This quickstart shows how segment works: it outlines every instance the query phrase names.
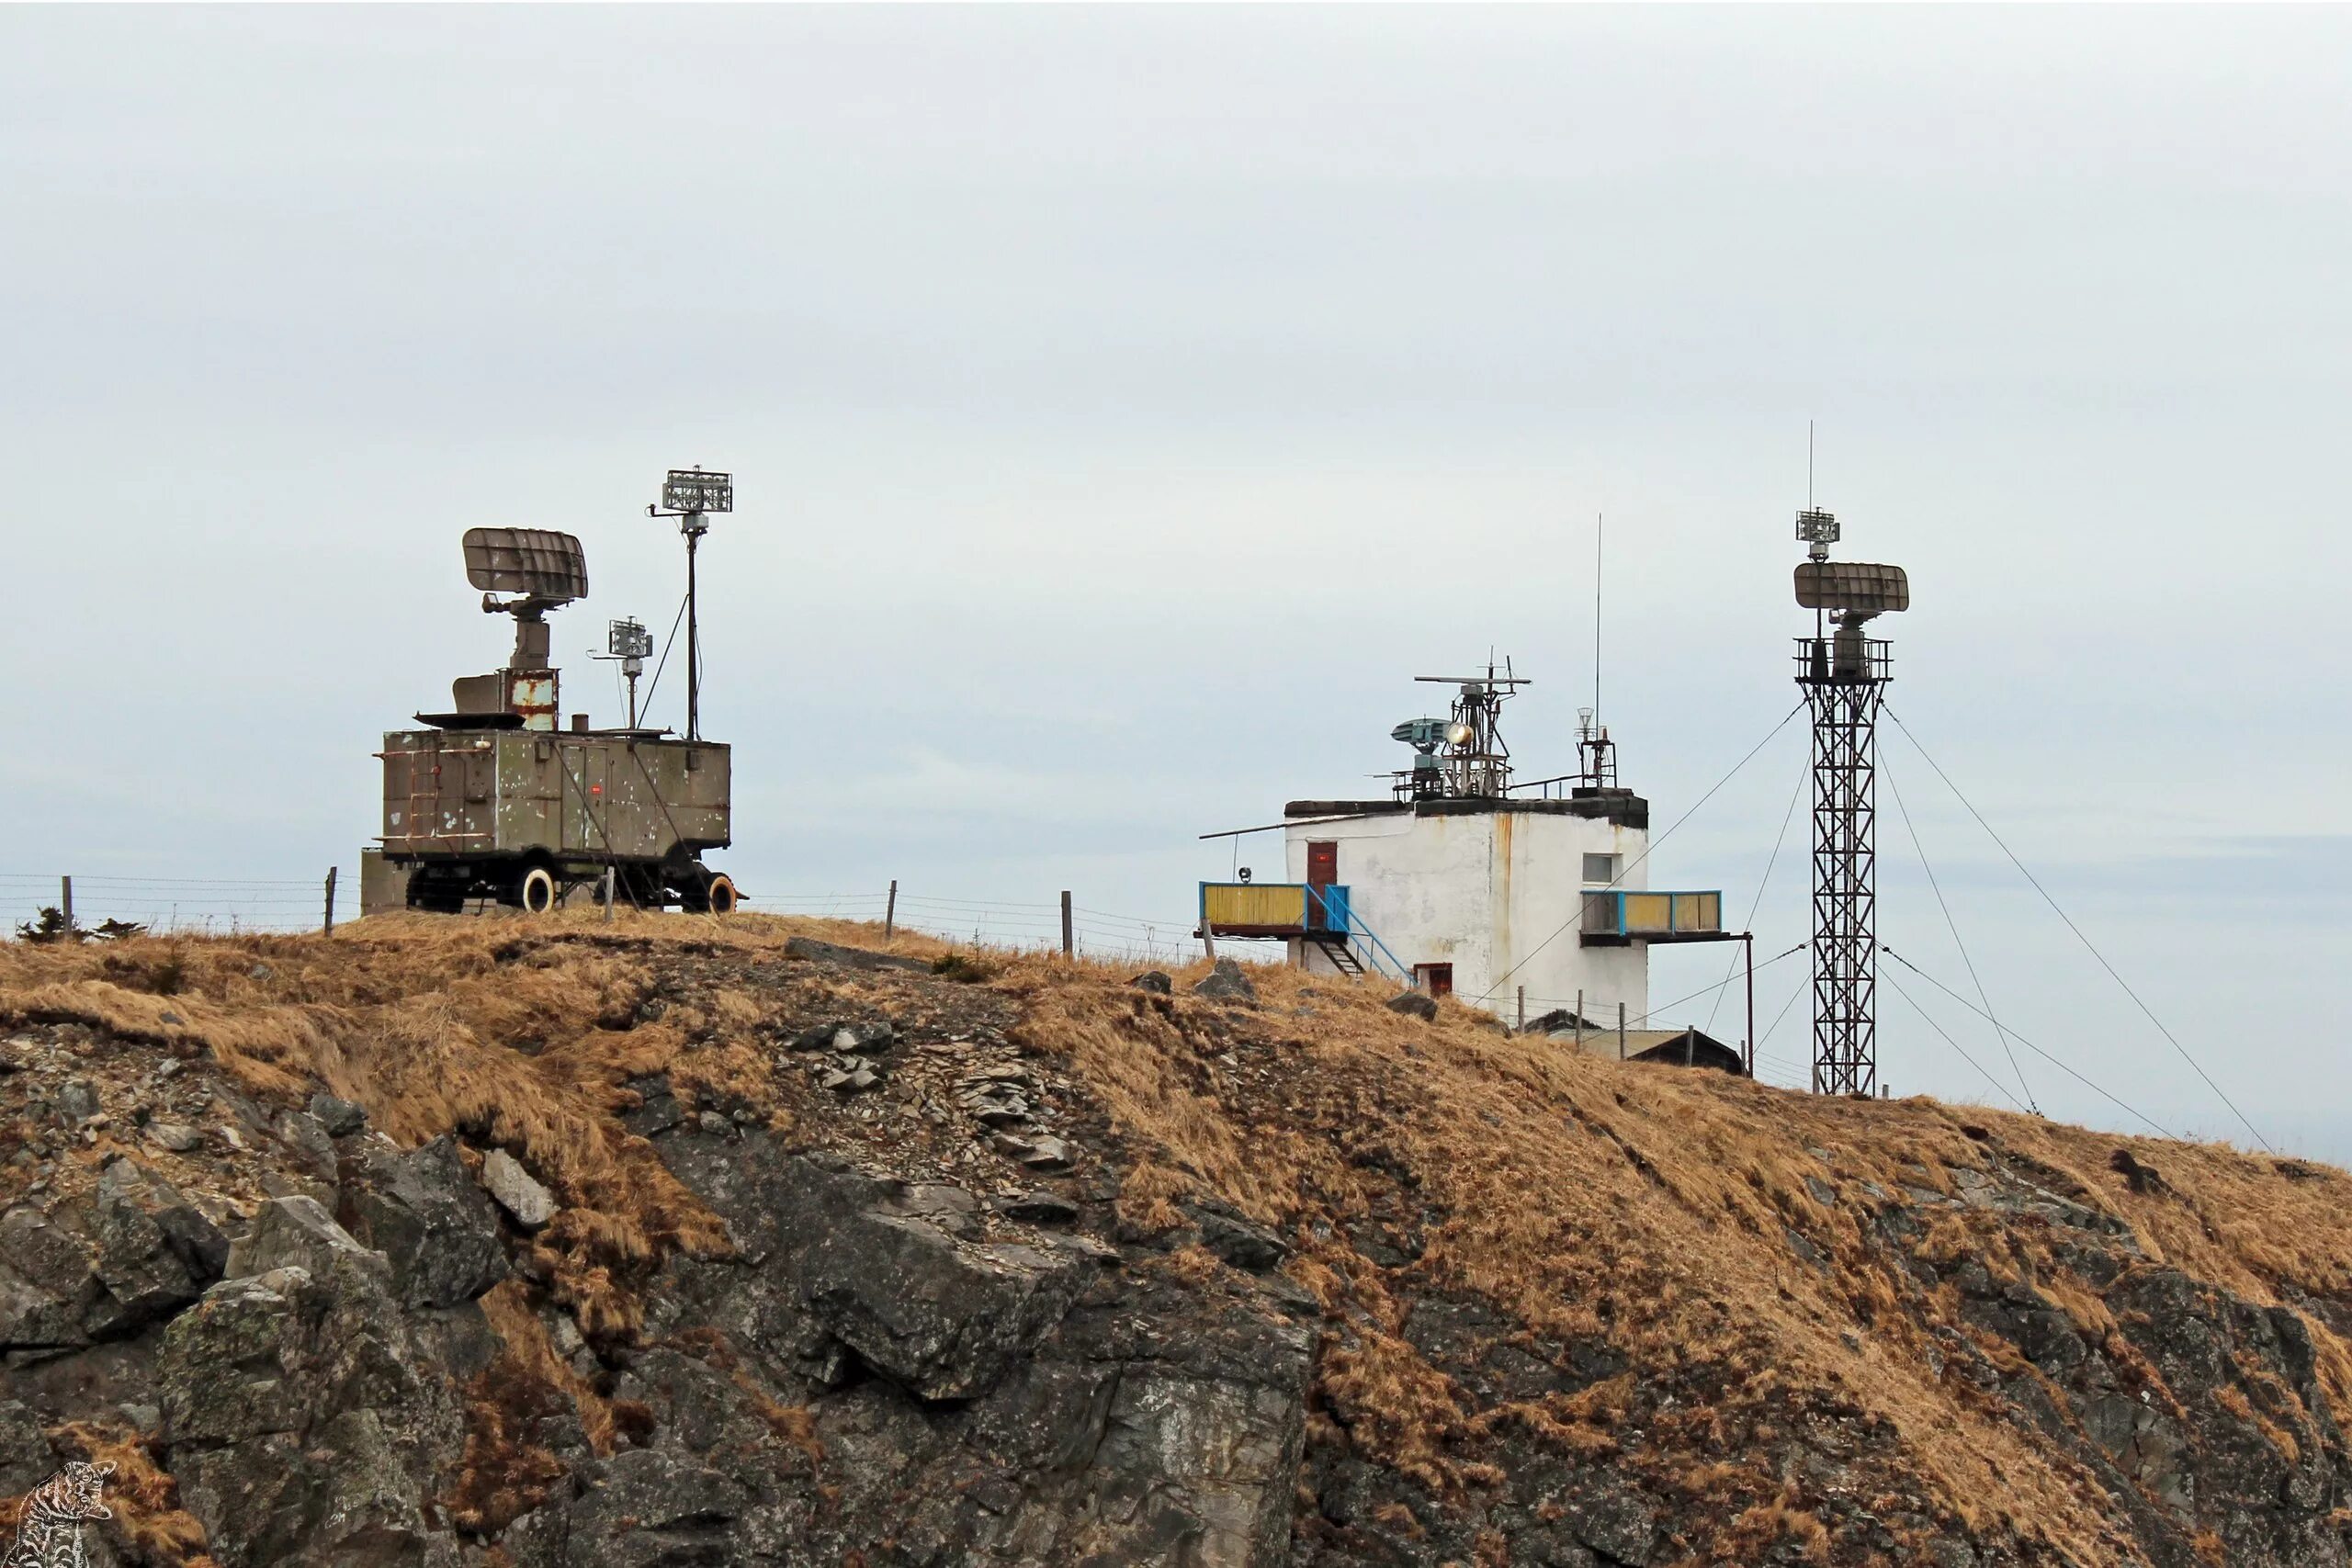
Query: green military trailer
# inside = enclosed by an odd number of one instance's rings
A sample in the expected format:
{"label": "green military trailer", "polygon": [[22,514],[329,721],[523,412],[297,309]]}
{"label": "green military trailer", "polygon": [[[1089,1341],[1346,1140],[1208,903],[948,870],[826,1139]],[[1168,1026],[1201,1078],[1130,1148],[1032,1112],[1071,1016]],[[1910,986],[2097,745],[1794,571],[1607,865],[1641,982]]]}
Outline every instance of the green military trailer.
{"label": "green military trailer", "polygon": [[[474,529],[464,537],[469,580],[485,592],[483,610],[514,616],[517,641],[507,669],[455,682],[453,711],[415,715],[421,728],[384,735],[381,846],[364,874],[363,902],[450,913],[483,898],[542,913],[576,890],[628,905],[728,913],[738,901],[731,879],[704,864],[703,853],[731,843],[729,747],[638,725],[594,729],[583,713],[560,728],[558,673],[549,661],[546,612],[585,595],[587,586],[582,548],[571,535],[538,530]],[[624,624],[616,626],[616,657],[640,658],[643,649],[619,645]],[[521,595],[501,602],[496,590]]]}
{"label": "green military trailer", "polygon": [[729,747],[629,732],[430,728],[390,733],[384,737],[383,850],[388,861],[409,868],[407,901],[412,908],[454,911],[469,899],[486,897],[536,910],[546,909],[571,886],[600,887],[610,866],[621,903],[729,912],[735,902],[730,880],[701,863],[701,852],[730,843]]}

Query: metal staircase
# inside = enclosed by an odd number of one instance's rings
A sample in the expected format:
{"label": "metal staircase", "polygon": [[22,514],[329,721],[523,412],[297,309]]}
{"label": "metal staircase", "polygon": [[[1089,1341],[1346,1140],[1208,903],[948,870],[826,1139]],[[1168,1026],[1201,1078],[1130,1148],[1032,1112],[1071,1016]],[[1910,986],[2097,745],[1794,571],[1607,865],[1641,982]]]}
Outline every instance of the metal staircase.
{"label": "metal staircase", "polygon": [[1318,946],[1336,969],[1353,977],[1362,977],[1366,972],[1363,964],[1357,957],[1346,934],[1340,932],[1317,932],[1308,938]]}

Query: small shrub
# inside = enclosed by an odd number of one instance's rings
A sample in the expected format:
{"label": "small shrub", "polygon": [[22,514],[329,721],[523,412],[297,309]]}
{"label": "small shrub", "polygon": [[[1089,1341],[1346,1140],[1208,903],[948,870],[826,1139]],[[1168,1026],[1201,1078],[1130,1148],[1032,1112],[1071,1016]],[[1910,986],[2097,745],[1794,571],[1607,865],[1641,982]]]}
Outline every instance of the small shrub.
{"label": "small shrub", "polygon": [[16,930],[18,939],[28,943],[42,944],[82,940],[85,933],[70,925],[62,910],[56,907],[41,907],[34,921],[19,923]]}

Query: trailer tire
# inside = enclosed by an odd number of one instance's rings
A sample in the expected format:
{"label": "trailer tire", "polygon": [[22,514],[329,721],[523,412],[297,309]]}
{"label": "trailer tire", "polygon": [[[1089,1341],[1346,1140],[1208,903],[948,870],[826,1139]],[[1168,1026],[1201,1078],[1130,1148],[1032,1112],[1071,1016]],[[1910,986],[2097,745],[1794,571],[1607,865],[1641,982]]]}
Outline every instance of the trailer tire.
{"label": "trailer tire", "polygon": [[532,866],[524,873],[519,884],[518,903],[527,914],[544,914],[552,909],[557,900],[558,890],[554,876],[544,866]]}
{"label": "trailer tire", "polygon": [[735,912],[739,900],[738,892],[730,878],[723,874],[713,874],[707,881],[702,906],[710,913],[723,916]]}

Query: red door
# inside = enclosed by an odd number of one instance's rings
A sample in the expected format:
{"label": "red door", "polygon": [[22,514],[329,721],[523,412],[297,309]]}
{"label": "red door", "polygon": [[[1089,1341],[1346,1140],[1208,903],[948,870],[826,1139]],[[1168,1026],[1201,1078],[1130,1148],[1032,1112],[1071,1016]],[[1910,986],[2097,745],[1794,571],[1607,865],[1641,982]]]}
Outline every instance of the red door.
{"label": "red door", "polygon": [[1309,886],[1321,887],[1337,884],[1336,866],[1338,846],[1336,841],[1309,841],[1307,846],[1306,880]]}

